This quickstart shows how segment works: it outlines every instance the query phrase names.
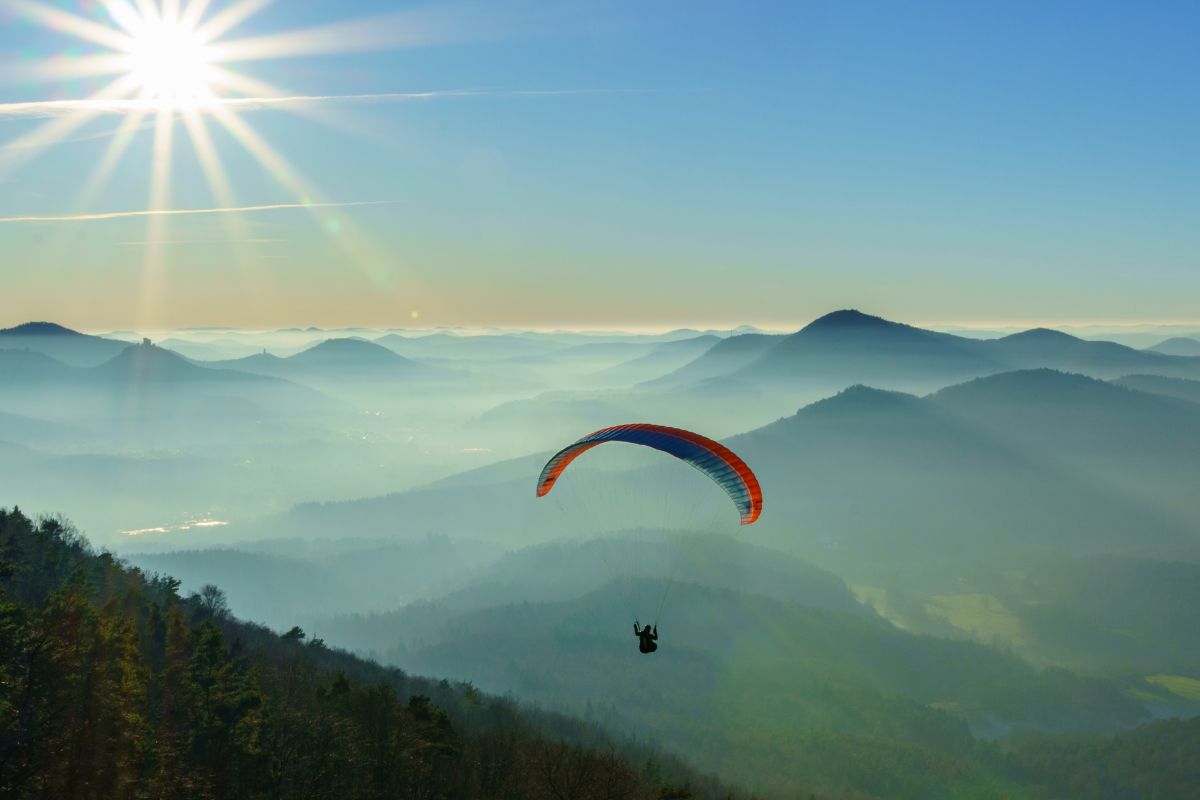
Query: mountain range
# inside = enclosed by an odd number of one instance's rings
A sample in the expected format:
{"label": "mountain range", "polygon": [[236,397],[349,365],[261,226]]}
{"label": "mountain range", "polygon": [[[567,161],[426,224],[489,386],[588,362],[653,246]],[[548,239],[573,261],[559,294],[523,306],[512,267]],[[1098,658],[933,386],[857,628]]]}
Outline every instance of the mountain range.
{"label": "mountain range", "polygon": [[1182,337],[1172,337],[1148,349],[1167,355],[1193,357],[1200,357],[1200,338]]}
{"label": "mountain range", "polygon": [[65,363],[76,366],[95,366],[117,355],[128,346],[128,342],[83,334],[51,322],[30,322],[6,329],[0,329],[0,350],[27,350],[45,354]]}
{"label": "mountain range", "polygon": [[[976,752],[971,735],[997,737],[1017,726],[1054,731],[1116,731],[1148,718],[1147,702],[1172,703],[1161,687],[1137,679],[1143,700],[1129,698],[1120,683],[1080,677],[1062,670],[1038,671],[1014,657],[978,645],[914,635],[882,622],[857,604],[840,580],[811,566],[783,556],[758,578],[768,552],[716,538],[681,545],[692,556],[687,578],[649,575],[571,586],[571,578],[604,561],[596,551],[620,545],[614,541],[563,543],[518,551],[478,576],[472,589],[389,613],[335,617],[319,625],[336,641],[410,670],[449,676],[603,722],[608,729],[631,735],[651,735],[675,752],[770,795],[804,780],[832,793],[879,790],[889,764],[919,762],[954,753],[955,773],[900,778],[894,765],[888,797],[924,797],[955,784],[958,791],[1003,772]],[[671,595],[658,620],[662,647],[651,662],[637,653],[630,630],[631,599],[654,594],[671,581]],[[875,752],[879,769],[848,770],[848,759],[864,751]],[[712,557],[733,567],[728,571],[700,566]],[[856,783],[839,782],[839,777],[854,773]]]}
{"label": "mountain range", "polygon": [[1143,351],[1110,342],[1089,341],[1048,329],[1035,329],[995,339],[976,339],[925,330],[845,309],[825,315],[794,334],[780,337],[756,337],[738,344],[736,336],[658,382],[670,385],[720,376],[772,384],[803,383],[840,388],[858,383],[914,391],[929,391],[954,382],[1003,371],[1044,367],[1112,379],[1133,372],[1200,378],[1200,359]]}
{"label": "mountain range", "polygon": [[[1194,503],[1194,487],[1200,478],[1194,456],[1200,446],[1200,406],[1050,369],[991,375],[924,397],[855,386],[772,424],[726,440],[757,471],[766,497],[763,517],[747,535],[825,564],[862,570],[869,563],[888,570],[902,563],[936,564],[1020,549],[1047,548],[1076,553],[1135,552],[1195,556],[1199,547],[1200,508]],[[351,523],[361,535],[393,535],[427,530],[460,537],[485,528],[501,541],[517,543],[553,538],[562,515],[531,496],[539,459],[530,458],[497,465],[428,488],[353,502],[301,506],[264,526],[312,535],[327,528],[332,517]],[[640,507],[659,509],[663,492],[689,472],[657,467],[652,471],[581,472],[607,495],[623,497],[620,520],[636,519]],[[687,494],[677,503],[681,509],[697,501]],[[499,519],[489,511],[497,507],[509,510]],[[589,456],[571,468],[588,470]]]}

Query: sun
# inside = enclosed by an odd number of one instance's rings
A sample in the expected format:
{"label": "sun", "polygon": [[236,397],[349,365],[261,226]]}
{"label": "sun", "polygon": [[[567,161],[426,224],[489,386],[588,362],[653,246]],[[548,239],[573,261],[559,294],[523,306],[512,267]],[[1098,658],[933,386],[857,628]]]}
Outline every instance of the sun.
{"label": "sun", "polygon": [[[0,179],[61,142],[108,139],[90,172],[83,174],[74,207],[85,209],[102,196],[125,156],[148,129],[149,186],[144,214],[147,218],[143,267],[143,294],[150,303],[165,265],[168,219],[181,213],[221,213],[238,261],[245,266],[252,261],[237,243],[249,240],[238,213],[246,208],[307,208],[323,229],[333,232],[347,222],[326,217],[319,209],[330,205],[322,191],[243,118],[243,111],[270,109],[291,111],[322,122],[331,119],[311,108],[312,97],[290,93],[256,77],[247,68],[255,62],[381,49],[406,40],[396,32],[405,27],[389,16],[335,21],[302,29],[246,33],[247,24],[277,0],[45,0],[0,0],[0,18],[10,12],[45,29],[83,42],[84,50],[66,50],[21,66],[49,81],[74,83],[81,79],[104,79],[88,97],[7,104],[47,118],[9,143],[0,142]],[[293,203],[244,203],[237,195],[233,178],[223,165],[222,148],[239,147]],[[172,164],[181,140],[188,140],[212,200],[212,207],[198,211],[173,208]],[[355,264],[376,264],[384,259],[359,233],[335,237],[339,246]],[[103,132],[84,130],[95,120],[108,114],[123,117],[119,127]],[[64,10],[65,5],[79,5],[79,11]]]}
{"label": "sun", "polygon": [[167,17],[143,19],[130,37],[125,50],[128,61],[128,73],[138,88],[137,92],[140,98],[159,108],[188,108],[210,102],[216,98],[212,85],[216,76],[212,52],[194,25],[184,20]]}

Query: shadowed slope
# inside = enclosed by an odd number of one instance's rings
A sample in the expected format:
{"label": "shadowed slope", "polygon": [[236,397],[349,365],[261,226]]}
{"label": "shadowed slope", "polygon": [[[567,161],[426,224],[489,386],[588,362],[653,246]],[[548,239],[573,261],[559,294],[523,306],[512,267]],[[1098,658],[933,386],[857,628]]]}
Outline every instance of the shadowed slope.
{"label": "shadowed slope", "polygon": [[80,333],[51,322],[30,322],[11,328],[0,330],[0,349],[28,350],[44,354],[73,366],[93,366],[113,357],[127,347],[129,343]]}

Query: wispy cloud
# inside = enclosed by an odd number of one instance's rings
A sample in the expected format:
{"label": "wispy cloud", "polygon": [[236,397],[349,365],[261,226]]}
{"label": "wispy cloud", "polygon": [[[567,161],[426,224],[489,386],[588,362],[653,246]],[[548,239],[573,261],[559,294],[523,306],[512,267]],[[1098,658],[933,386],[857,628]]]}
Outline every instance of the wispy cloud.
{"label": "wispy cloud", "polygon": [[114,246],[124,246],[128,247],[158,245],[186,245],[190,246],[201,245],[227,245],[232,243],[243,244],[267,244],[286,243],[290,240],[282,239],[260,238],[247,238],[238,240],[222,239],[185,239],[163,240],[130,240],[114,242]]}
{"label": "wispy cloud", "polygon": [[[136,125],[131,126],[124,123],[118,127],[83,135],[66,137],[56,140],[58,144],[70,143],[106,139],[116,136],[124,132],[134,132],[149,128],[154,125],[154,119],[147,118]],[[18,141],[11,143],[0,145],[0,152],[11,150],[37,150],[42,146],[39,142],[23,141]],[[0,120],[21,118],[19,116],[7,117],[0,111]],[[52,115],[43,114],[40,118],[45,118]],[[36,115],[27,115],[33,117]]]}
{"label": "wispy cloud", "polygon": [[[199,103],[188,108],[200,111],[222,109],[249,111],[333,103],[382,103],[470,97],[526,97],[612,94],[613,90],[582,89],[528,90],[456,89],[374,94],[221,98]],[[116,99],[112,100],[80,99],[76,100],[55,100],[0,104],[0,119],[50,118],[85,112],[95,115],[158,111],[161,105],[153,101],[140,99]]]}
{"label": "wispy cloud", "polygon": [[130,218],[222,214],[254,213],[259,212],[300,209],[333,208],[390,205],[402,202],[397,200],[374,200],[364,201],[313,203],[286,203],[228,207],[185,209],[152,209],[69,215],[32,215],[5,217],[0,217],[0,223],[47,223],[100,221]]}

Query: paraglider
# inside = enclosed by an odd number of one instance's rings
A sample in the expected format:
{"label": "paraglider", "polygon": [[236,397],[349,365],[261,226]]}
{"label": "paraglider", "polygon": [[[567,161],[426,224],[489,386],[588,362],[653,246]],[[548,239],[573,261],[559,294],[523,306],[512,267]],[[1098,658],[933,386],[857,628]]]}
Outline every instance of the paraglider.
{"label": "paraglider", "polygon": [[644,654],[652,653],[657,650],[657,646],[656,642],[658,638],[657,629],[656,625],[652,626],[648,625],[641,629],[638,622],[635,618],[634,628],[635,634],[639,639],[639,651]]}
{"label": "paraglider", "polygon": [[[589,434],[558,451],[544,466],[538,479],[536,493],[538,497],[546,496],[569,465],[579,456],[591,448],[610,442],[622,442],[644,446],[672,455],[702,472],[722,488],[737,508],[742,526],[752,524],[761,516],[763,501],[761,489],[756,476],[746,463],[728,448],[699,434],[678,428],[645,423],[633,423],[605,428]],[[639,652],[646,654],[657,651],[657,623],[643,627],[635,620],[634,629],[639,641]]]}
{"label": "paraglider", "polygon": [[719,443],[693,432],[671,427],[644,423],[634,423],[601,429],[585,436],[556,453],[543,468],[537,484],[537,496],[542,497],[549,493],[561,474],[574,459],[591,448],[607,442],[625,442],[650,447],[677,457],[707,475],[723,489],[739,510],[741,525],[753,524],[761,514],[763,500],[760,486],[754,473],[737,455]]}

